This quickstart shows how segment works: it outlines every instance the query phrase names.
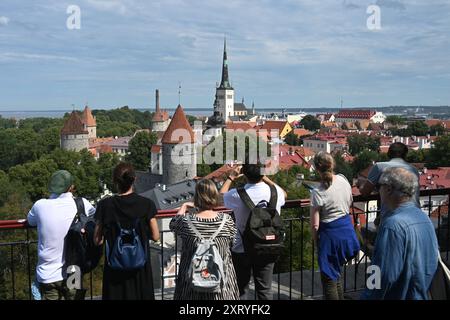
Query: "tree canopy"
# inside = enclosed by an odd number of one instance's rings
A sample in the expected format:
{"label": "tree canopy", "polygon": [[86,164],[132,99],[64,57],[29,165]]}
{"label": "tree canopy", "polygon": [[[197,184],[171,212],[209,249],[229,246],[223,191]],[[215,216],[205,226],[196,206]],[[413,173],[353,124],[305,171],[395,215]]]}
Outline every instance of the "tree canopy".
{"label": "tree canopy", "polygon": [[300,122],[301,125],[306,129],[311,131],[315,131],[320,129],[321,125],[320,121],[315,117],[312,115],[306,115]]}

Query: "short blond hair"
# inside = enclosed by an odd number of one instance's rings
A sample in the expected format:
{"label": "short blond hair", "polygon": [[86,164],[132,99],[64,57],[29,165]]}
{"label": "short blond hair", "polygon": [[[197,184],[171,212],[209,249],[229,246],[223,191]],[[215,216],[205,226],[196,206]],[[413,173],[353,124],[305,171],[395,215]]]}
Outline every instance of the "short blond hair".
{"label": "short blond hair", "polygon": [[194,204],[196,208],[209,210],[218,206],[219,200],[219,193],[215,184],[212,180],[207,179],[203,179],[197,183],[194,198]]}

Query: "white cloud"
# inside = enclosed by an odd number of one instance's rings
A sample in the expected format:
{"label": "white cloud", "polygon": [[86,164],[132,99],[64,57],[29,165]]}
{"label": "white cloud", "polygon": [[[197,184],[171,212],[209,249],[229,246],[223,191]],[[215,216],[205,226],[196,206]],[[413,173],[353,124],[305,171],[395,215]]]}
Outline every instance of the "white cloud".
{"label": "white cloud", "polygon": [[58,61],[75,62],[79,60],[76,58],[66,56],[62,56],[43,54],[36,54],[22,53],[6,52],[0,54],[0,62],[9,61],[21,61],[26,60],[45,61],[60,60]]}
{"label": "white cloud", "polygon": [[0,26],[4,26],[8,25],[8,24],[10,20],[9,18],[4,16],[0,16]]}

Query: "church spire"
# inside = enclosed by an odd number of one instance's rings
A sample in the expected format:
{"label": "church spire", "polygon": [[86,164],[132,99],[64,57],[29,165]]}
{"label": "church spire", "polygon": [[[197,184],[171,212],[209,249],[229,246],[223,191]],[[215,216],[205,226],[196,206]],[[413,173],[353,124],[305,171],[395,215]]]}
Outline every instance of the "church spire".
{"label": "church spire", "polygon": [[232,89],[232,88],[229,81],[228,66],[227,60],[226,41],[226,37],[224,40],[224,44],[223,61],[222,76],[221,83],[219,88],[224,89]]}

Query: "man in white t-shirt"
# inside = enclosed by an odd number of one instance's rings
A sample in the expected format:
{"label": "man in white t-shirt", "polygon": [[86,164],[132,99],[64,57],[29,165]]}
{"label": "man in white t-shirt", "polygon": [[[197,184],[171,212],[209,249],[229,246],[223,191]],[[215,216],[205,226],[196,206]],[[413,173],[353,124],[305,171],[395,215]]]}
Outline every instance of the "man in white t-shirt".
{"label": "man in white t-shirt", "polygon": [[[36,202],[28,213],[27,221],[30,226],[37,226],[38,236],[38,261],[36,269],[36,274],[43,300],[50,300],[73,299],[75,292],[67,289],[65,278],[66,278],[66,272],[63,268],[65,262],[63,254],[64,248],[64,240],[66,236],[77,211],[77,207],[72,194],[74,190],[73,177],[68,171],[62,170],[55,172],[52,176],[49,185],[49,190],[51,194],[49,199],[42,199]],[[85,199],[83,199],[86,215],[91,215],[95,213],[95,208]]]}
{"label": "man in white t-shirt", "polygon": [[242,175],[246,177],[248,183],[243,187],[255,205],[263,201],[269,202],[271,197],[271,193],[269,185],[275,186],[277,193],[277,199],[276,208],[278,213],[281,213],[281,208],[284,204],[287,196],[284,190],[271,181],[268,177],[261,174],[262,166],[255,164],[246,164],[243,166],[237,166],[227,179],[220,191],[223,195],[224,205],[229,209],[233,210],[236,221],[236,225],[238,230],[235,243],[232,249],[233,261],[236,272],[241,299],[247,299],[248,287],[252,273],[254,280],[256,293],[259,300],[270,300],[273,298],[271,290],[274,264],[272,260],[262,260],[251,259],[249,255],[245,253],[241,235],[243,234],[249,217],[250,210],[241,199],[236,188],[228,191],[234,179]]}

